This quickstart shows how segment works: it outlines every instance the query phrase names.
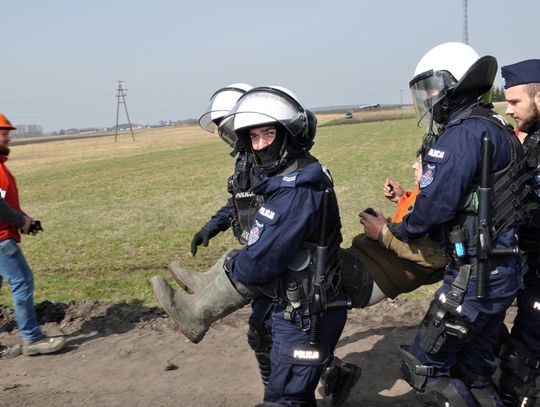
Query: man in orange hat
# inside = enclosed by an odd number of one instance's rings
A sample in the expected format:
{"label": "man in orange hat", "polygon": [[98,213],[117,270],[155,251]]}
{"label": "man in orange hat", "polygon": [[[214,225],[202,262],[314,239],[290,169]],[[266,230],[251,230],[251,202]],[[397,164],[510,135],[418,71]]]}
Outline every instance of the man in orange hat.
{"label": "man in orange hat", "polygon": [[17,324],[23,341],[22,350],[24,354],[33,355],[55,352],[63,348],[65,341],[65,337],[48,337],[42,331],[37,321],[33,296],[34,288],[33,275],[18,244],[21,239],[19,229],[26,234],[36,234],[40,229],[39,224],[21,210],[19,202],[18,192],[15,179],[5,164],[10,152],[9,143],[11,142],[10,131],[16,129],[4,115],[0,114],[0,195],[1,199],[0,212],[0,277],[10,285],[12,294]]}

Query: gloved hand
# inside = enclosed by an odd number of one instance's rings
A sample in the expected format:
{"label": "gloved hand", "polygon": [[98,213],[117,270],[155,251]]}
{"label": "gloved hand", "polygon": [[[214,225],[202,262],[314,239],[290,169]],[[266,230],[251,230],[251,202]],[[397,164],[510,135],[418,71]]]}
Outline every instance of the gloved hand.
{"label": "gloved hand", "polygon": [[207,247],[210,239],[213,236],[211,236],[209,231],[203,227],[203,228],[196,233],[193,238],[191,244],[191,252],[192,256],[195,256],[197,252],[197,247],[202,244],[205,247]]}

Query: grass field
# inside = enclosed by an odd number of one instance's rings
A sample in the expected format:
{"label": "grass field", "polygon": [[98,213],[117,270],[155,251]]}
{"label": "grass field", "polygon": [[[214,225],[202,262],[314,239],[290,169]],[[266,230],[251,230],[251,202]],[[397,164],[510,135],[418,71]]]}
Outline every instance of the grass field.
{"label": "grass field", "polygon": [[[41,234],[24,238],[22,247],[35,274],[37,303],[44,300],[68,302],[83,299],[97,299],[112,302],[124,301],[156,305],[149,280],[152,275],[159,274],[168,277],[167,264],[175,260],[195,270],[203,271],[220,257],[224,249],[237,244],[229,232],[218,235],[192,259],[188,248],[193,234],[227,201],[226,180],[231,173],[234,161],[228,154],[230,149],[216,136],[193,126],[146,131],[135,134],[136,142],[124,133],[115,144],[113,136],[107,137],[13,146],[8,165],[17,178],[23,208],[33,217],[41,220],[45,231]],[[348,246],[353,236],[362,230],[358,220],[358,213],[369,205],[390,215],[393,207],[382,195],[383,180],[391,174],[408,188],[412,187],[412,171],[410,167],[423,133],[415,124],[414,118],[320,127],[313,152],[332,172],[343,221],[344,245]],[[0,301],[10,305],[11,300],[6,285],[0,293]]]}

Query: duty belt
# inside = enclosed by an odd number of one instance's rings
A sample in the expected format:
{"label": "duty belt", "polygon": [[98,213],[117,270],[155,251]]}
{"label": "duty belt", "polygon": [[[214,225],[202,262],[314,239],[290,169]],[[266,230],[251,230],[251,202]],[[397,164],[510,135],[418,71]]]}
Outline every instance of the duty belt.
{"label": "duty belt", "polygon": [[[449,311],[453,314],[460,314],[461,308],[460,308],[468,288],[468,284],[470,277],[476,275],[476,269],[477,259],[474,257],[466,256],[456,261],[455,257],[447,267],[451,267],[457,270],[458,272],[448,292],[439,299],[445,309]],[[511,256],[504,256],[500,257],[490,257],[488,260],[488,269],[493,270],[500,266],[505,265]]]}
{"label": "duty belt", "polygon": [[[457,270],[459,269],[460,265],[467,264],[471,265],[472,269],[471,270],[471,274],[474,275],[476,274],[476,261],[477,263],[476,257],[470,256],[466,256],[462,258],[461,257],[459,263],[453,258],[447,267],[453,268]],[[508,260],[515,256],[492,256],[488,258],[488,266],[489,270],[493,270],[500,266],[505,266],[508,262]],[[539,250],[540,248],[540,241],[539,243]]]}
{"label": "duty belt", "polygon": [[[301,315],[309,315],[309,310],[310,298],[307,297],[300,283],[294,280],[290,280],[286,285],[285,289],[280,289],[277,300],[279,306],[285,308],[285,319],[290,320],[294,319],[295,313],[301,313]],[[330,283],[326,283],[326,277],[322,285],[326,300],[325,302],[329,302],[337,297],[340,292],[342,279],[341,278],[341,271],[337,270],[327,277],[331,279]]]}

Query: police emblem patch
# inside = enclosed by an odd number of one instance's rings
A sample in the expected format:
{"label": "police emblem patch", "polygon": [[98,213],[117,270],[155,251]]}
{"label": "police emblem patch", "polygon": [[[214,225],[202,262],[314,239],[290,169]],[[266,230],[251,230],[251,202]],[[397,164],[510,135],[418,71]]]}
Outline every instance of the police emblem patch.
{"label": "police emblem patch", "polygon": [[431,165],[426,163],[423,167],[422,174],[420,182],[420,188],[424,188],[431,184],[434,178],[436,171],[436,167],[435,165]]}
{"label": "police emblem patch", "polygon": [[259,239],[261,235],[264,230],[264,224],[256,220],[255,221],[250,231],[248,241],[248,246],[250,246],[256,243]]}

